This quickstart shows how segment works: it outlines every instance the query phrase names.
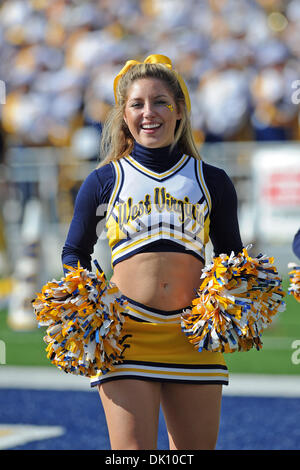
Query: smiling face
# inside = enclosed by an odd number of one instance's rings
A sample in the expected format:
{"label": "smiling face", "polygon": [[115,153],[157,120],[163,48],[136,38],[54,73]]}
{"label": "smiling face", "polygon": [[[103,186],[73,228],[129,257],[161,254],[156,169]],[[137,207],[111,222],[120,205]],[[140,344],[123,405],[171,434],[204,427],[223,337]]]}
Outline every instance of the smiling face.
{"label": "smiling face", "polygon": [[175,129],[177,120],[181,118],[181,114],[177,111],[177,107],[174,98],[168,88],[162,80],[154,78],[143,78],[133,82],[128,91],[127,100],[125,105],[124,118],[130,132],[135,140],[140,144],[146,147],[155,148],[163,147],[173,144]]}

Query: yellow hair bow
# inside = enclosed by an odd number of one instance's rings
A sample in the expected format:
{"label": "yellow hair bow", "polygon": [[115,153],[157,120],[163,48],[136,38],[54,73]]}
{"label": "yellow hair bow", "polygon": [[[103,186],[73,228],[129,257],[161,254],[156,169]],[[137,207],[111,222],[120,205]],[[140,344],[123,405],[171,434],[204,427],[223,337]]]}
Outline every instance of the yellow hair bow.
{"label": "yellow hair bow", "polygon": [[[162,64],[174,72],[178,80],[185,98],[186,106],[189,113],[191,109],[191,104],[188,90],[184,81],[180,75],[172,67],[172,62],[167,56],[158,54],[154,54],[148,56],[143,63],[155,64]],[[127,72],[131,67],[142,63],[138,61],[134,60],[128,60],[125,65],[114,79],[114,90],[115,100],[117,103],[117,86],[120,78],[127,73]]]}

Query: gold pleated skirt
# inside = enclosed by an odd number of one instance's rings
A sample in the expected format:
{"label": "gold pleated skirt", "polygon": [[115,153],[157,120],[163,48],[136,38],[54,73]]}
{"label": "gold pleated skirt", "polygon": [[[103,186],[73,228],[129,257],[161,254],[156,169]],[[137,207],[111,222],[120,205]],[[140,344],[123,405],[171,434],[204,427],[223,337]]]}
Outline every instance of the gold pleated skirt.
{"label": "gold pleated skirt", "polygon": [[135,379],[187,383],[228,385],[228,370],[222,353],[205,351],[198,352],[181,329],[181,316],[182,310],[170,311],[166,312],[148,307],[131,299],[126,298],[128,303],[127,312],[123,326],[123,333],[126,337],[125,343],[129,346],[124,350],[122,363],[114,365],[114,370],[91,377],[91,387],[111,380],[128,379]]}

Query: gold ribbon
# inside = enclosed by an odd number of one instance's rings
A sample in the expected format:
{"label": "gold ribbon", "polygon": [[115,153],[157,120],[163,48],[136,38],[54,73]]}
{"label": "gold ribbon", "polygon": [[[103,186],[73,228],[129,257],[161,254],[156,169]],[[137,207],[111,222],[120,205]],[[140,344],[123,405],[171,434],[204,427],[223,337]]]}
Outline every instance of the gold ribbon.
{"label": "gold ribbon", "polygon": [[[158,64],[162,64],[174,72],[178,80],[185,98],[185,101],[188,112],[190,112],[191,108],[191,104],[188,90],[184,81],[180,75],[172,67],[172,62],[167,56],[158,54],[154,54],[148,56],[143,63]],[[128,60],[125,65],[114,79],[114,90],[115,100],[117,104],[117,88],[119,80],[131,67],[142,63],[138,61],[134,60]]]}

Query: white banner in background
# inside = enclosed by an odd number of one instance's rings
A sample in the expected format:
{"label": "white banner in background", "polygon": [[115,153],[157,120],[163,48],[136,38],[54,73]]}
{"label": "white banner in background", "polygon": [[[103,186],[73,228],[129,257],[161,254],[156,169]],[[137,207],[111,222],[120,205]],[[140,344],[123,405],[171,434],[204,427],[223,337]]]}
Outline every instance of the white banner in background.
{"label": "white banner in background", "polygon": [[255,232],[259,240],[274,242],[286,242],[290,243],[300,226],[300,145],[281,145],[279,143],[260,148],[254,153],[252,163],[253,163],[255,219]]}

